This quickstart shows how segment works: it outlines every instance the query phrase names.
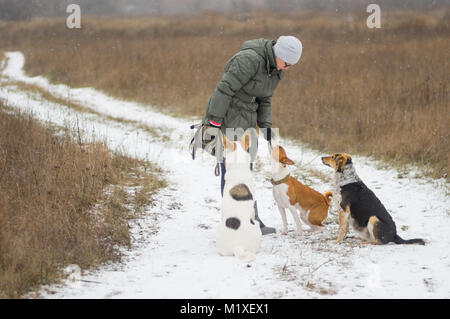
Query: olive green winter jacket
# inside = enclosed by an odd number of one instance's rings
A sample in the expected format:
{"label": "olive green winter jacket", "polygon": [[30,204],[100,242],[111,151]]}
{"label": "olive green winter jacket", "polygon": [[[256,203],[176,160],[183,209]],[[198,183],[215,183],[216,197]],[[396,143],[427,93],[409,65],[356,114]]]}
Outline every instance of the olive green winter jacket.
{"label": "olive green winter jacket", "polygon": [[275,89],[283,75],[282,71],[276,70],[276,62],[273,47],[275,41],[266,40],[262,39],[250,40],[243,43],[242,50],[237,53],[227,62],[224,73],[213,94],[209,100],[206,109],[206,113],[202,121],[203,124],[207,124],[210,120],[222,124],[221,128],[224,133],[226,128],[241,128],[245,130],[249,128],[255,128],[257,124],[261,128],[270,128],[272,124],[271,98]]}

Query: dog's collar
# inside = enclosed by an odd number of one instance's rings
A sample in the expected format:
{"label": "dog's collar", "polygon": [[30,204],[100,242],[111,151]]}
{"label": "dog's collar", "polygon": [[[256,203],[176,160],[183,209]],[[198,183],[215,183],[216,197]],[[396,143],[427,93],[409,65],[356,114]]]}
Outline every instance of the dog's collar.
{"label": "dog's collar", "polygon": [[343,171],[344,172],[338,172],[337,175],[337,182],[338,186],[342,187],[343,186],[360,181],[360,179],[355,170],[353,166],[353,164],[348,164]]}
{"label": "dog's collar", "polygon": [[290,172],[287,176],[282,179],[278,181],[276,181],[272,179],[270,180],[273,185],[278,185],[286,182],[290,177]]}

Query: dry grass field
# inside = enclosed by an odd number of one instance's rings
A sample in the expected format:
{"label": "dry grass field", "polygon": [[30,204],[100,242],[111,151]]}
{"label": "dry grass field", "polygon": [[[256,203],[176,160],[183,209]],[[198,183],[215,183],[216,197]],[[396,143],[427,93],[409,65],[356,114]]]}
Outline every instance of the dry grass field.
{"label": "dry grass field", "polygon": [[283,14],[264,12],[247,15],[226,16],[213,13],[183,17],[120,19],[83,17],[81,30],[68,30],[63,19],[0,23],[0,48],[4,50],[22,50],[27,58],[26,71],[31,74],[48,76],[53,82],[61,82],[74,86],[92,86],[118,97],[152,104],[164,111],[180,115],[202,115],[208,100],[222,74],[226,62],[240,47],[245,40],[263,37],[272,40],[283,34],[296,35],[303,41],[304,49],[301,62],[288,71],[276,91],[273,100],[274,127],[279,127],[282,135],[298,139],[325,152],[345,152],[370,155],[397,165],[416,164],[429,176],[448,178],[450,141],[448,126],[449,120],[450,32],[448,11],[422,12],[382,12],[382,29],[368,29],[366,23],[367,13],[354,14],[307,12]]}
{"label": "dry grass field", "polygon": [[[135,160],[109,151],[105,143],[85,143],[83,137],[68,130],[46,127],[34,121],[31,116],[13,111],[0,102],[0,298],[18,298],[36,286],[53,282],[62,276],[61,269],[69,264],[77,264],[83,269],[95,267],[106,261],[118,261],[122,255],[118,247],[129,247],[131,242],[128,221],[139,216],[152,201],[152,195],[166,183],[159,176],[159,169],[152,164]],[[137,190],[128,193],[127,188]]]}

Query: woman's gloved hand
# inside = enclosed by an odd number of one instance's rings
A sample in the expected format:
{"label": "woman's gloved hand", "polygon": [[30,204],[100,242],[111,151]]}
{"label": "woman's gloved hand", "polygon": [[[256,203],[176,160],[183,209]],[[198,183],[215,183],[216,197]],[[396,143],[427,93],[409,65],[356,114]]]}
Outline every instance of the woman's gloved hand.
{"label": "woman's gloved hand", "polygon": [[203,126],[202,129],[202,148],[208,153],[214,156],[216,155],[216,149],[217,143],[223,143],[215,138],[219,137],[221,124],[217,122],[213,121],[209,121],[209,123]]}
{"label": "woman's gloved hand", "polygon": [[262,128],[264,140],[265,139],[268,143],[270,151],[272,148],[272,138],[273,140],[275,138],[275,134],[273,130],[270,128]]}
{"label": "woman's gloved hand", "polygon": [[271,142],[272,138],[272,129],[270,128],[264,128],[263,131],[263,135],[265,139],[269,142]]}

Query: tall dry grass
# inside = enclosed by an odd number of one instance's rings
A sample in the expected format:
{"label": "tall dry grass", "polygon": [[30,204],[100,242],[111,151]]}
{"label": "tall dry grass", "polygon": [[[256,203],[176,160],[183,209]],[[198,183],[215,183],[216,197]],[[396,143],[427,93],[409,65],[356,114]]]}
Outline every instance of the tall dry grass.
{"label": "tall dry grass", "polygon": [[288,71],[276,91],[273,100],[274,127],[279,127],[283,135],[299,139],[325,152],[335,151],[365,154],[403,164],[416,164],[433,177],[448,177],[449,163],[449,104],[448,87],[450,70],[449,11],[428,12],[382,12],[382,29],[368,29],[366,25],[367,13],[351,14],[312,12],[281,14],[263,12],[250,15],[225,16],[211,13],[198,16],[161,18],[116,19],[84,18],[81,30],[66,30],[64,20],[38,20],[27,23],[0,23],[0,47],[9,50],[22,50],[27,57],[26,70],[31,74],[44,74],[56,82],[63,82],[73,86],[92,86],[119,97],[153,104],[166,111],[184,115],[202,115],[208,100],[222,74],[226,62],[240,47],[245,40],[262,37],[275,40],[281,34],[292,34],[301,38],[304,48],[301,62]]}
{"label": "tall dry grass", "polygon": [[[61,277],[61,268],[70,264],[77,264],[83,269],[95,267],[104,262],[119,260],[121,255],[119,247],[129,247],[131,242],[128,224],[129,219],[138,217],[144,206],[149,204],[155,191],[164,186],[164,182],[156,175],[158,170],[155,166],[128,158],[119,154],[112,154],[104,143],[84,143],[84,138],[67,131],[56,131],[34,121],[31,116],[9,110],[0,101],[0,298],[19,298],[33,287],[53,282]],[[130,184],[139,185],[145,193],[138,191],[134,199],[123,189]]]}

